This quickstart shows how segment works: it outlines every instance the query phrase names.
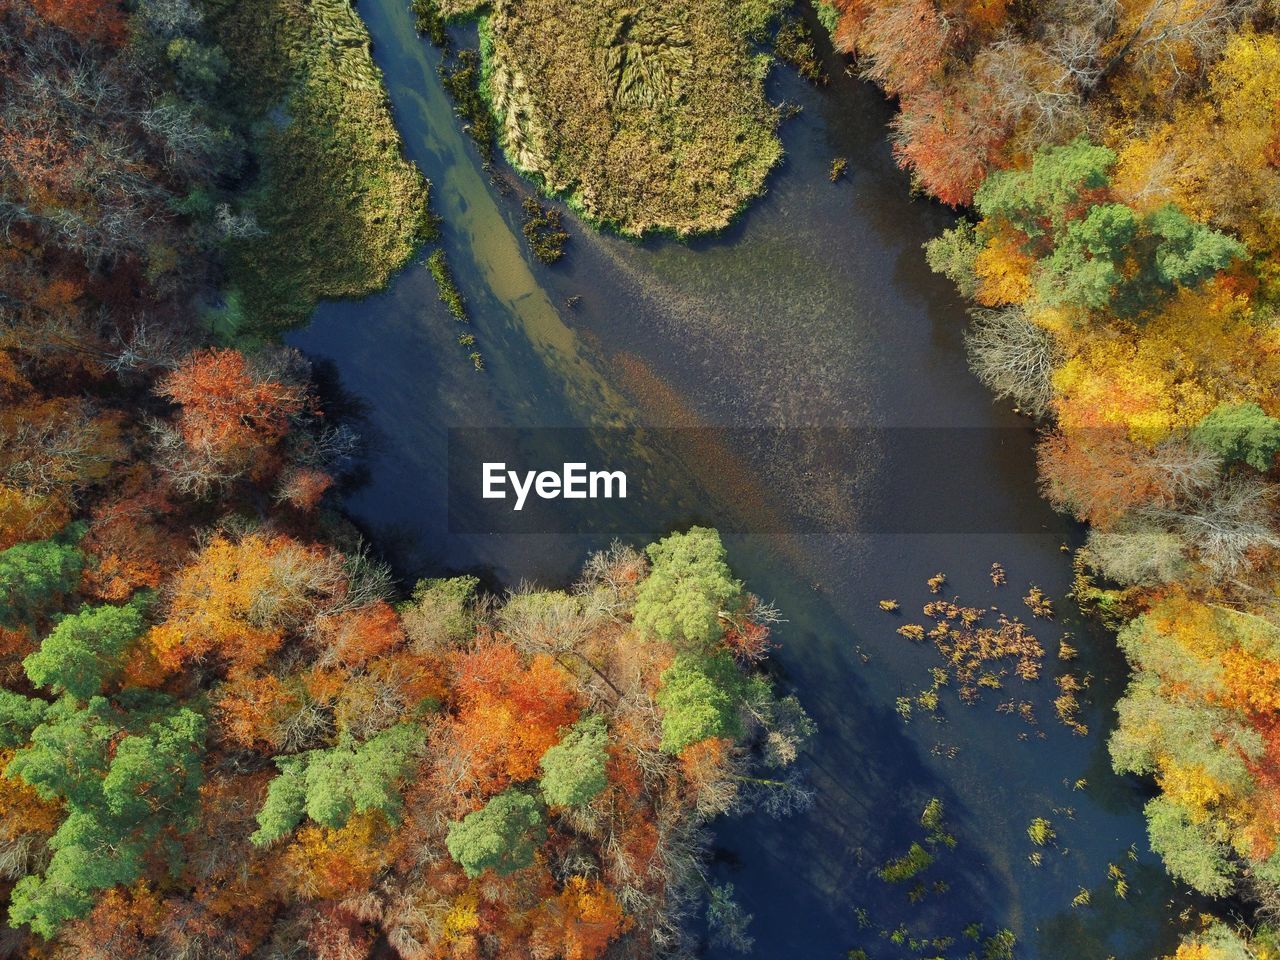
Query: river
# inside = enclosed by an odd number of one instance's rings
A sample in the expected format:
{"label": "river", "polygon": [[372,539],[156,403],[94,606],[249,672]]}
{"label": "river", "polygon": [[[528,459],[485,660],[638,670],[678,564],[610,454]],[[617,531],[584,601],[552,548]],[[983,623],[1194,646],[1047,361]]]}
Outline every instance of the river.
{"label": "river", "polygon": [[[1015,932],[1019,958],[1151,958],[1173,941],[1177,893],[1148,849],[1141,814],[1144,785],[1111,774],[1104,744],[1125,669],[1111,639],[1081,624],[1066,596],[1077,529],[1038,499],[1029,422],[990,397],[964,366],[964,306],[948,282],[929,273],[920,245],[949,222],[948,212],[912,195],[886,144],[889,107],[872,87],[844,74],[844,62],[828,59],[833,83],[817,89],[778,67],[770,80],[770,97],[802,108],[781,127],[787,157],[761,200],[724,234],[691,242],[631,241],[593,231],[566,215],[572,237],[565,262],[549,267],[533,262],[519,234],[519,196],[529,188],[500,163],[490,179],[436,77],[439,54],[414,34],[406,0],[361,0],[408,154],[434,183],[432,205],[445,219],[443,242],[487,367],[474,372],[425,266],[405,269],[386,291],[357,302],[327,303],[289,341],[315,359],[322,378],[370,442],[364,470],[346,489],[346,508],[405,578],[479,570],[490,585],[566,585],[585,556],[621,529],[640,544],[709,511],[724,528],[734,570],[783,612],[775,667],[820,727],[801,762],[817,796],[812,811],[779,822],[753,814],[718,824],[715,870],[752,914],[757,957],[842,958],[855,947],[875,958],[913,955],[880,935],[904,924],[914,938],[955,937],[954,946],[920,952],[960,958],[976,947],[960,933],[971,922]],[[603,455],[627,436],[648,508],[595,501],[605,520],[579,532],[455,533],[492,506],[447,481],[450,427],[566,427],[593,426]],[[946,572],[945,595],[1030,617],[1020,598],[1033,581],[1055,599],[1057,618],[1033,624],[1048,652],[1044,677],[963,705],[946,689],[937,718],[919,709],[908,723],[894,702],[928,687],[937,652],[895,634],[930,598],[925,579]],[[873,871],[923,836],[919,813],[930,797],[940,797],[957,844],[924,877],[951,885],[916,905]],[[1081,653],[1071,670],[1095,677],[1081,716],[1091,734],[1077,737],[1053,718],[1057,641],[1065,630]],[[523,454],[557,464],[569,431],[522,433]],[[1034,816],[1051,820],[1059,838],[1034,866],[1026,827]],[[655,485],[698,474],[702,499],[653,497]],[[995,710],[1010,697],[1034,702],[1038,726]],[[1131,890],[1119,900],[1106,876],[1111,862],[1124,868]],[[849,158],[847,177],[831,184],[826,173],[837,155]],[[882,504],[915,503],[892,522],[878,522]],[[881,597],[901,600],[905,620],[878,609]],[[1009,584],[997,587],[988,576],[993,560],[1007,568]],[[1082,887],[1093,892],[1089,906],[1070,906]],[[680,427],[681,433],[644,435],[646,427]]]}

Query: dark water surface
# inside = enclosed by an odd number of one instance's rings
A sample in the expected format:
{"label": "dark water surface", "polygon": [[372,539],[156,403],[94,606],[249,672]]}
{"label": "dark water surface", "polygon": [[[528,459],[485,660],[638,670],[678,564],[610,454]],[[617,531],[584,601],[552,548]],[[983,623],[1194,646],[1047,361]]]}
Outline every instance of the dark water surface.
{"label": "dark water surface", "polygon": [[[753,914],[757,957],[841,958],[858,946],[873,958],[911,956],[879,933],[906,925],[911,937],[956,937],[955,945],[914,955],[961,957],[976,947],[960,933],[971,922],[1015,931],[1019,958],[1153,958],[1172,939],[1172,889],[1146,845],[1140,784],[1110,774],[1104,742],[1125,670],[1109,638],[1089,635],[1066,599],[1075,529],[1037,498],[1031,432],[1025,420],[996,404],[964,366],[962,305],[949,283],[929,273],[919,245],[949,222],[946,212],[911,195],[886,146],[887,104],[832,60],[832,86],[818,90],[779,70],[771,81],[772,97],[804,107],[782,130],[787,156],[764,197],[726,234],[689,243],[635,242],[596,233],[567,216],[572,237],[566,262],[549,268],[532,261],[519,235],[519,196],[529,188],[501,165],[492,182],[456,119],[435,72],[440,57],[414,34],[406,0],[361,0],[409,155],[434,183],[432,205],[445,219],[444,243],[488,368],[473,372],[426,268],[415,264],[384,292],[359,302],[325,304],[290,341],[316,359],[360,408],[371,447],[367,475],[348,495],[347,506],[406,577],[480,569],[497,584],[567,584],[588,551],[607,544],[610,526],[640,544],[707,513],[733,529],[807,532],[726,535],[736,573],[784,610],[777,664],[821,729],[802,761],[818,794],[814,810],[783,822],[750,815],[721,825],[716,871]],[[474,519],[493,506],[464,490],[446,490],[449,427],[599,427],[598,463],[625,460],[648,504],[693,476],[705,491],[699,506],[673,497],[667,513],[616,501],[591,504],[610,521],[576,534],[570,517],[555,534],[451,535],[447,514]],[[938,717],[917,708],[910,723],[895,712],[895,699],[927,689],[938,655],[895,634],[930,598],[924,580],[940,570],[949,575],[944,595],[1029,616],[1020,599],[1032,581],[1056,599],[1058,620],[1033,624],[1048,653],[1039,683],[1016,681],[967,707],[946,690]],[[958,845],[922,878],[951,884],[917,904],[873,875],[876,867],[923,837],[918,815],[930,796],[942,799]],[[936,533],[886,533],[864,514],[871,503],[950,487],[968,491]],[[1083,716],[1091,735],[1076,737],[1053,718],[1058,639],[1066,629],[1082,655],[1070,668],[1095,677]],[[916,457],[885,428],[953,428],[944,456]],[[789,440],[795,428],[859,428],[873,440],[855,446]],[[566,430],[536,433],[518,456],[558,466]],[[1033,816],[1051,819],[1059,838],[1035,867],[1025,829]],[[1008,520],[1001,532],[957,534],[968,512],[995,504]],[[1040,723],[1033,727],[995,708],[1009,698],[1034,702]],[[1109,862],[1123,866],[1131,883],[1128,899],[1117,900],[1106,877]],[[832,185],[826,172],[836,155],[849,158],[848,176]],[[994,560],[1008,569],[1008,586],[996,588],[987,574]],[[693,427],[682,442],[643,427]],[[880,612],[878,598],[900,599],[903,616]],[[1093,891],[1090,907],[1069,906],[1082,887]],[[717,435],[715,426],[768,428]],[[618,450],[619,436],[640,438]]]}

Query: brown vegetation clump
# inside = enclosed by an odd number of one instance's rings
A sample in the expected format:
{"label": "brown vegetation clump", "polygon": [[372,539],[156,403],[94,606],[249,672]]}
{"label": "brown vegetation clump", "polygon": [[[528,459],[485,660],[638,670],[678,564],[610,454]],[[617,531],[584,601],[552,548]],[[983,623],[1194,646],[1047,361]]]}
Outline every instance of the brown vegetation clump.
{"label": "brown vegetation clump", "polygon": [[995,626],[984,624],[987,609],[963,606],[953,601],[936,600],[926,604],[923,612],[936,623],[928,634],[943,657],[954,678],[961,700],[976,701],[982,687],[999,689],[1010,668],[1001,662],[1013,660],[1012,670],[1019,678],[1029,681],[1038,679],[1045,651],[1042,645],[1020,620],[1000,614]]}

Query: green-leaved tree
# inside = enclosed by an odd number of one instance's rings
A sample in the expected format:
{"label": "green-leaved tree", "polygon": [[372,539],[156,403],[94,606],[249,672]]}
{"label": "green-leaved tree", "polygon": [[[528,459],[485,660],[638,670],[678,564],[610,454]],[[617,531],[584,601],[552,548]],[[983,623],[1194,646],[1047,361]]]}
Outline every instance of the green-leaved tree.
{"label": "green-leaved tree", "polygon": [[83,707],[68,695],[48,707],[41,723],[31,732],[31,744],[16,753],[4,773],[26,781],[43,799],[62,802],[68,814],[48,842],[52,855],[43,873],[25,876],[14,886],[10,902],[10,923],[27,925],[46,939],[54,937],[64,922],[84,916],[94,905],[98,891],[137,880],[150,853],[173,833],[191,829],[196,815],[206,726],[204,718],[187,708],[176,708],[161,694],[130,695],[119,705],[95,696]]}
{"label": "green-leaved tree", "polygon": [[736,738],[741,732],[740,706],[744,688],[743,678],[731,656],[724,650],[710,657],[678,656],[672,665],[664,671],[656,700],[663,711],[661,749],[669,753],[678,753],[689,745],[714,737]]}
{"label": "green-leaved tree", "polygon": [[[1027,238],[1023,249],[1037,260],[1033,273],[1037,298],[1050,306],[1066,305],[1134,314],[1152,306],[1181,286],[1197,286],[1247,252],[1242,242],[1191,219],[1173,204],[1143,214],[1109,197],[1110,172],[1116,161],[1115,152],[1081,137],[1070,143],[1038,150],[1029,166],[991,172],[973,198],[976,210],[985,218],[980,233],[1011,227]],[[952,240],[949,247],[936,245],[934,259],[942,258],[944,249],[963,250]],[[961,269],[948,259],[949,274]]]}
{"label": "green-leaved tree", "polygon": [[506,875],[532,864],[535,852],[546,836],[546,829],[540,805],[532,796],[512,788],[494,797],[482,808],[450,825],[446,839],[447,850],[468,877],[475,878],[490,868],[500,875]]}
{"label": "green-leaved tree", "polygon": [[402,801],[399,788],[423,742],[423,731],[415,724],[399,724],[379,733],[362,743],[342,742],[333,747],[276,759],[280,774],[269,784],[267,797],[257,818],[259,827],[250,838],[257,845],[269,844],[295,829],[305,816],[325,826],[336,828],[344,826],[353,814],[376,810],[392,821],[398,819]]}
{"label": "green-leaved tree", "polygon": [[83,566],[83,554],[74,546],[56,539],[18,544],[0,552],[0,625],[11,628],[31,622],[44,615],[58,602],[73,591],[78,584]]}
{"label": "green-leaved tree", "polygon": [[547,750],[539,762],[543,772],[540,785],[547,803],[552,806],[580,806],[590,802],[607,786],[606,774],[608,734],[604,718],[597,714],[582,718],[560,742]]}
{"label": "green-leaved tree", "polygon": [[726,561],[726,553],[718,533],[711,528],[693,527],[686,533],[675,533],[646,548],[652,563],[652,571],[638,588],[633,621],[644,632],[671,643],[683,652],[704,653],[724,635],[721,615],[729,613],[742,601],[742,583],[733,577]]}
{"label": "green-leaved tree", "polygon": [[1204,417],[1192,430],[1192,439],[1217,452],[1225,463],[1243,462],[1260,471],[1268,471],[1274,464],[1276,455],[1280,450],[1280,420],[1269,416],[1255,403],[1221,404]]}
{"label": "green-leaved tree", "polygon": [[147,598],[140,597],[123,606],[83,606],[80,611],[60,619],[36,652],[26,658],[23,665],[29,679],[36,685],[49,687],[57,693],[68,693],[82,701],[101,690],[103,682],[119,668],[127,648],[144,630]]}

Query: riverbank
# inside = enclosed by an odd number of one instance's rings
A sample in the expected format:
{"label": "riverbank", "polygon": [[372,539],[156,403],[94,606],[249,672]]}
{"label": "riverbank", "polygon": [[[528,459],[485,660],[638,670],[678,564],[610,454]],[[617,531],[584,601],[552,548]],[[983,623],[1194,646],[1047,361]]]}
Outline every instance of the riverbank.
{"label": "riverbank", "polygon": [[[1109,745],[1115,770],[1152,777],[1161,792],[1146,805],[1150,843],[1173,875],[1208,896],[1245,896],[1267,922],[1280,898],[1280,784],[1276,780],[1280,619],[1275,608],[1280,550],[1275,504],[1280,497],[1280,369],[1274,349],[1280,316],[1276,237],[1280,200],[1275,104],[1280,92],[1280,24],[1274,8],[1214,4],[1195,12],[1158,2],[1138,3],[1123,17],[1078,17],[1065,6],[971,8],[955,20],[928,15],[906,23],[896,2],[842,3],[835,38],[900,105],[893,122],[896,158],[924,191],[975,214],[930,244],[929,262],[978,305],[968,345],[974,370],[993,391],[1047,422],[1038,453],[1042,487],[1054,506],[1091,525],[1076,593],[1113,628],[1135,672]],[[1248,952],[1243,940],[1226,928],[1177,954],[1219,959]],[[1263,948],[1275,935],[1258,929]]]}

